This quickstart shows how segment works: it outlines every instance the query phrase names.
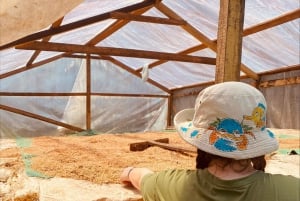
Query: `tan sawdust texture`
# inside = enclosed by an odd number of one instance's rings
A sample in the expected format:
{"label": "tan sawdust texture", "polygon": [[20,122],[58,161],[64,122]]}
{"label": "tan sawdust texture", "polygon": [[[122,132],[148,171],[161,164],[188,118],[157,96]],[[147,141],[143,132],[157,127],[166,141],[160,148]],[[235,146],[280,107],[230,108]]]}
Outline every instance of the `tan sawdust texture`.
{"label": "tan sawdust texture", "polygon": [[184,154],[167,150],[157,147],[150,147],[143,151],[139,152],[133,152],[129,150],[129,143],[143,142],[149,140],[153,140],[167,137],[172,145],[195,149],[181,140],[175,133],[167,133],[162,133],[121,134],[102,134],[94,136],[58,137],[38,137],[33,139],[33,145],[23,151],[37,156],[32,159],[32,169],[41,172],[46,175],[53,177],[63,177],[90,181],[97,184],[112,183],[119,183],[119,176],[122,169],[128,166],[143,167],[148,167],[156,171],[162,170],[168,168],[195,168],[194,158],[195,154]]}
{"label": "tan sawdust texture", "polygon": [[[148,167],[155,171],[172,168],[189,168],[193,169],[195,166],[195,154],[184,154],[167,150],[157,147],[152,147],[140,152],[133,152],[129,150],[129,144],[139,142],[164,138],[169,138],[170,144],[190,149],[196,149],[185,142],[174,132],[159,132],[149,133],[121,134],[102,134],[91,136],[68,136],[52,137],[47,136],[33,138],[31,147],[23,148],[21,152],[36,156],[31,159],[31,165],[33,169],[51,177],[62,177],[90,181],[97,184],[114,183],[119,183],[119,176],[123,168],[128,166],[143,167]],[[11,168],[18,169],[24,165],[20,157],[21,151],[17,148],[10,148],[0,152],[0,158],[14,158],[18,155],[17,160],[9,161],[5,164]],[[299,140],[280,139],[280,148],[299,148]]]}

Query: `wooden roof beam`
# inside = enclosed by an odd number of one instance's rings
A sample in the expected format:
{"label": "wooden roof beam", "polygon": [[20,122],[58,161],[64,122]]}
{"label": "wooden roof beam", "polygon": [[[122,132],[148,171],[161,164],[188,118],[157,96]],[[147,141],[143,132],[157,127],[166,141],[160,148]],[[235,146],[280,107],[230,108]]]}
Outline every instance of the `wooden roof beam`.
{"label": "wooden roof beam", "polygon": [[[22,38],[6,44],[0,46],[0,50],[15,46],[20,44],[25,43],[32,41],[41,39],[45,37],[50,36],[69,31],[86,26],[92,24],[105,20],[110,19],[110,12],[107,12],[102,14],[91,17],[74,22],[60,26],[55,28],[51,28],[47,30],[42,31],[26,36]],[[130,6],[129,6],[115,10],[117,12],[130,12],[146,7],[153,5],[154,5],[155,1],[156,0],[145,0],[141,2]]]}
{"label": "wooden roof beam", "polygon": [[[32,65],[34,61],[38,56],[40,54],[41,50],[36,50],[38,51],[35,51],[27,63],[26,66],[28,66],[28,67]],[[64,17],[61,18],[52,24],[51,28],[55,28],[60,26],[62,22]],[[43,41],[44,42],[48,42],[51,38],[51,36],[50,36],[43,38],[42,42]]]}
{"label": "wooden roof beam", "polygon": [[259,73],[258,74],[262,76],[265,75],[269,75],[274,74],[287,72],[292,71],[300,70],[300,64],[295,64],[297,65],[288,66],[280,67],[273,70],[263,72]]}
{"label": "wooden roof beam", "polygon": [[[245,36],[253,34],[257,32],[262,31],[269,28],[288,22],[295,19],[300,18],[300,9],[297,9],[297,10],[284,14],[280,16],[267,21],[261,23],[250,27],[243,30],[243,36]],[[204,44],[201,44],[185,50],[181,52],[178,53],[180,54],[186,54],[194,52],[207,48],[208,47]],[[150,64],[149,63],[149,68],[152,68],[168,61],[156,61]],[[217,39],[211,41],[214,43],[218,42],[217,41]],[[139,71],[143,70],[142,69],[142,67],[137,70]],[[188,52],[189,53],[184,53],[184,52]]]}
{"label": "wooden roof beam", "polygon": [[95,54],[113,56],[132,57],[139,58],[155,59],[162,60],[179,61],[183,62],[202,63],[206,64],[215,65],[216,63],[216,58],[203,57],[186,55],[179,55],[175,53],[169,53],[159,52],[140,50],[126,49],[122,48],[102,47],[88,46],[82,45],[68,44],[56,43],[42,42],[32,41],[34,42],[27,43],[20,45],[16,46],[16,49],[37,50],[62,52],[77,53]]}
{"label": "wooden roof beam", "polygon": [[[200,51],[199,50],[207,48],[207,46],[203,44],[199,44],[201,45],[194,46],[185,50],[181,51],[176,54],[180,54],[185,55],[192,53],[196,51]],[[169,61],[162,60],[158,60],[158,61],[153,62],[148,65],[149,70],[150,69],[167,62]],[[141,72],[143,68],[144,67],[141,67],[136,70],[136,71]]]}
{"label": "wooden roof beam", "polygon": [[113,12],[111,13],[110,14],[112,19],[126,20],[133,21],[143,22],[152,23],[164,24],[171,25],[185,25],[187,21],[183,20],[171,19],[158,17],[146,16],[137,15],[125,13],[119,12]]}
{"label": "wooden roof beam", "polygon": [[270,20],[260,23],[251,27],[247,28],[243,31],[243,36],[251,35],[252,34],[268,29],[279,25],[296,19],[300,18],[300,9],[296,9],[298,10],[295,10],[274,18]]}
{"label": "wooden roof beam", "polygon": [[[107,60],[109,60],[116,65],[128,72],[129,72],[134,75],[140,78],[141,78],[141,74],[137,72],[128,66],[121,62],[111,57],[107,56],[108,57]],[[156,82],[150,78],[148,78],[147,81],[148,82],[154,86],[158,87],[158,88],[167,93],[170,94],[171,91],[169,89],[162,85]]]}
{"label": "wooden roof beam", "polygon": [[260,88],[273,87],[283,86],[296,84],[300,84],[300,76],[294,76],[296,77],[291,77],[287,78],[274,80],[270,80],[259,83],[259,86]]}
{"label": "wooden roof beam", "polygon": [[61,126],[68,129],[80,132],[83,131],[84,131],[84,129],[71,125],[61,122],[45,117],[40,115],[29,112],[15,108],[0,104],[0,110],[3,110],[14,113],[29,117],[35,119],[39,120],[52,124],[59,126]]}
{"label": "wooden roof beam", "polygon": [[[181,26],[181,27],[193,36],[203,43],[208,47],[214,51],[217,52],[217,44],[216,42],[211,40],[205,36],[205,35],[188,23],[185,25]],[[182,18],[169,8],[165,5],[162,3],[160,3],[156,5],[156,8],[166,15],[171,18],[178,19],[182,19]],[[245,65],[243,64],[241,64],[241,71],[243,71],[247,76],[253,78],[251,79],[258,80],[259,78],[259,77],[255,72]]]}
{"label": "wooden roof beam", "polygon": [[[112,34],[117,31],[131,21],[125,20],[118,20],[112,24],[104,30],[98,34],[86,43],[86,45],[95,45],[106,38]],[[147,11],[153,7],[153,5],[149,5],[151,6],[144,7],[137,10],[132,11],[131,13],[136,15],[140,15]]]}
{"label": "wooden roof beam", "polygon": [[62,54],[59,54],[59,55],[46,59],[30,65],[29,66],[25,66],[8,72],[4,73],[0,75],[0,79],[2,79],[19,73],[35,68],[40,67],[40,66],[45,64],[56,60],[62,58]]}

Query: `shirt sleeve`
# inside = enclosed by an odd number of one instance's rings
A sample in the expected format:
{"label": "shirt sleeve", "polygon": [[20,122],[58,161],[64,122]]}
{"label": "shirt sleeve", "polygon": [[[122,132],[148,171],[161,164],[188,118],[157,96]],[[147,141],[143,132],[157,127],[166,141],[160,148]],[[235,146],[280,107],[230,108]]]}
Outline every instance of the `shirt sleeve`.
{"label": "shirt sleeve", "polygon": [[155,174],[148,174],[144,176],[141,182],[141,193],[145,201],[154,201],[156,196],[155,195],[155,191],[157,176],[158,173],[153,173]]}
{"label": "shirt sleeve", "polygon": [[167,170],[163,171],[152,174],[145,175],[142,180],[141,185],[141,192],[143,197],[145,201],[167,200],[176,200],[180,196],[176,193],[180,192],[182,192],[175,189],[182,189],[182,185],[184,185],[188,170]]}

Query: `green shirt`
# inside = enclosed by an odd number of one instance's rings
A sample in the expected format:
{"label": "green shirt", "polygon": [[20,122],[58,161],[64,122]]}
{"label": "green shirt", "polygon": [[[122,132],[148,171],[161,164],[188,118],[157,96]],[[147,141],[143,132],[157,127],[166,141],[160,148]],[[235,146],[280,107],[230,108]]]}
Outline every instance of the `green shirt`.
{"label": "green shirt", "polygon": [[209,173],[208,169],[202,170],[169,170],[147,175],[142,179],[141,190],[143,197],[145,201],[299,201],[299,196],[300,182],[299,178],[289,176],[270,174],[259,171],[249,176],[243,178],[232,180],[222,180]]}

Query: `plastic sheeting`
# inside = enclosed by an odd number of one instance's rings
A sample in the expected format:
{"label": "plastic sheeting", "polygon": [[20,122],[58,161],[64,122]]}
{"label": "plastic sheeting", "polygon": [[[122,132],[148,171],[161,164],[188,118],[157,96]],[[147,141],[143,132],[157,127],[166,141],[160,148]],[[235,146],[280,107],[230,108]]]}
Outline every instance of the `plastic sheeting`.
{"label": "plastic sheeting", "polygon": [[[105,132],[114,133],[144,131],[152,130],[157,131],[166,127],[167,98],[144,97],[134,96],[134,95],[145,94],[167,95],[166,93],[123,70],[106,61],[92,60],[92,92],[99,93],[123,93],[133,95],[129,97],[116,96],[112,97],[108,96],[93,96],[91,102],[92,107],[91,110],[92,126],[93,132]],[[41,68],[36,68],[22,74],[18,74],[10,77],[1,82],[0,89],[4,92],[14,91],[17,92],[51,92],[55,93],[72,92],[86,92],[86,64],[85,60],[77,59],[61,59],[46,65]],[[86,116],[86,101],[85,96],[47,97],[37,97],[33,96],[27,97],[10,96],[8,97],[1,97],[0,104],[20,109],[52,119],[57,121],[61,121],[84,129],[86,126],[85,122]],[[70,132],[63,128],[44,122],[6,111],[0,110],[0,133],[2,137],[30,136],[49,135]]]}
{"label": "plastic sheeting", "polygon": [[[167,98],[133,96],[141,94],[166,95],[166,93],[109,62],[92,60],[91,64],[92,72],[92,92],[99,93],[132,94],[132,97],[112,96],[92,96],[92,129],[98,132],[131,132],[153,130],[163,130],[166,126],[167,107],[168,102]],[[255,72],[265,72],[286,66],[299,65],[299,19],[244,37],[243,42],[242,63]],[[0,80],[0,91],[5,92],[85,92],[86,88],[85,71],[85,60],[65,58],[44,65]],[[178,26],[136,22],[130,22],[110,36],[99,42],[98,46],[146,50],[176,53],[202,43]],[[41,97],[8,96],[0,98],[1,104],[17,108],[80,127],[85,128],[85,96],[79,96]],[[149,68],[148,78],[171,90],[182,87],[215,80],[215,66],[209,65],[174,61],[164,63],[153,68]],[[268,126],[280,128],[300,128],[299,121],[299,84],[283,87],[262,89],[269,103],[270,112],[275,114],[269,118]],[[218,0],[206,1],[192,0],[188,1],[174,0],[164,0],[162,2],[210,39],[215,40],[217,35],[219,4]],[[56,134],[60,131],[67,132],[62,128],[40,121],[2,110],[0,110],[0,128],[1,136],[31,136]],[[295,0],[275,0],[271,2],[267,0],[247,0],[245,11],[245,29],[299,8],[299,2]],[[122,0],[90,0],[86,0],[70,12],[64,18],[63,25],[137,3],[142,1]],[[50,42],[69,43],[83,45],[114,22],[116,20],[108,19],[81,28],[53,36]],[[32,55],[33,51],[17,50],[13,48],[0,50],[0,75],[8,72],[24,67]],[[151,59],[120,57],[114,57],[129,68],[137,71],[157,60]],[[173,115],[181,109],[193,106],[194,102],[193,96],[179,96],[174,99]],[[39,62],[61,54],[56,52],[41,52],[35,62]],[[199,56],[215,57],[216,53],[209,49],[204,49],[191,54]],[[151,8],[142,15],[148,16],[167,17],[156,8]],[[188,89],[193,92],[200,89]]]}
{"label": "plastic sheeting", "polygon": [[[243,41],[242,62],[249,68],[255,72],[262,72],[272,70],[286,66],[297,65],[299,62],[299,28],[300,20],[298,19],[273,28],[267,29],[260,32],[245,37]],[[177,53],[191,47],[201,44],[202,43],[181,28],[177,26],[154,24],[155,23],[130,22],[110,36],[99,42],[98,46],[103,46],[145,50],[153,50],[163,52]],[[167,62],[162,65],[149,70],[149,78],[153,79],[167,88],[172,89],[182,86],[191,85],[201,82],[212,81],[214,77],[214,70],[205,70],[215,66],[209,65],[181,62]],[[193,0],[186,2],[178,0],[166,0],[161,2],[179,15],[202,33],[212,40],[216,39],[218,23],[219,0],[207,1],[199,1]],[[299,2],[296,0],[290,0],[284,1],[276,0],[271,2],[267,0],[252,0],[246,1],[245,16],[245,29],[299,8]],[[114,0],[114,4],[109,0],[86,0],[66,15],[62,24],[66,24],[114,10],[126,6],[133,5],[142,1],[120,0]],[[78,44],[84,44],[90,39],[112,24],[116,20],[108,19],[88,26],[53,36],[50,41],[54,42]],[[31,51],[24,51],[11,49],[0,50],[0,74],[25,66],[32,53]],[[156,61],[152,59],[132,58],[126,57],[113,57],[135,70]],[[166,17],[162,12],[155,8],[153,8],[142,14],[146,16]],[[202,56],[210,56],[214,57],[215,53],[210,50],[206,49],[193,53],[193,55]],[[48,52],[46,53],[42,52],[38,57],[36,61],[42,61],[59,53]],[[173,77],[166,76],[163,72],[169,72]],[[161,67],[161,71],[156,69]],[[189,76],[180,76],[185,74]]]}

